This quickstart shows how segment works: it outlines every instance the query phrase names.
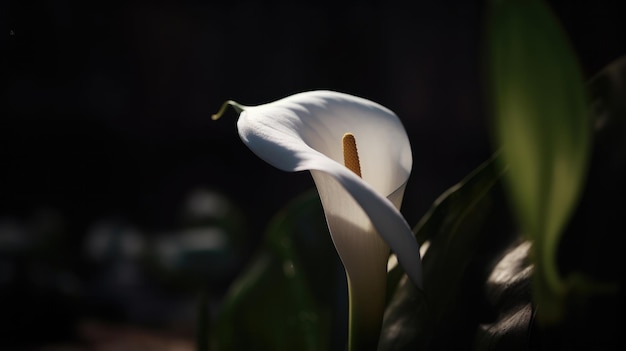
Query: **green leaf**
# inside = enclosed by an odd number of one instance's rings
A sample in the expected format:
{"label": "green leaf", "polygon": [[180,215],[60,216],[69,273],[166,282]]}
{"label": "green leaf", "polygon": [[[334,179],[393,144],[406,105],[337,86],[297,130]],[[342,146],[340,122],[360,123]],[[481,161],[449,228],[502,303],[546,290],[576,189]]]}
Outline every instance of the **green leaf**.
{"label": "green leaf", "polygon": [[429,318],[429,313],[424,294],[409,279],[405,273],[400,280],[392,299],[389,302],[386,309],[378,347],[378,351],[397,350],[425,350],[430,340],[429,334],[432,329]]}
{"label": "green leaf", "polygon": [[532,265],[528,259],[531,243],[524,240],[515,240],[505,249],[503,254],[490,269],[490,274],[485,284],[486,300],[487,304],[494,312],[494,319],[480,324],[477,328],[474,344],[474,349],[478,351],[495,350],[505,350],[509,351],[520,350],[529,350],[531,347],[530,343],[534,313],[531,301],[531,292],[530,285],[532,273]]}
{"label": "green leaf", "polygon": [[[492,157],[459,184],[444,194],[445,200],[441,201],[431,213],[429,219],[417,227],[417,236],[430,237],[430,245],[423,259],[425,273],[425,284],[435,323],[440,322],[449,309],[450,303],[454,301],[458,293],[458,287],[465,277],[467,267],[478,252],[492,247],[504,237],[498,230],[507,229],[497,226],[504,218],[502,200],[499,196],[497,184],[506,171],[496,157]],[[492,231],[503,237],[488,238]],[[494,241],[488,243],[487,238]]]}
{"label": "green leaf", "polygon": [[[471,334],[475,328],[475,319],[479,317],[477,300],[482,288],[481,279],[468,280],[471,265],[481,267],[478,262],[489,260],[493,252],[497,253],[500,246],[511,238],[501,232],[509,233],[505,206],[497,184],[505,171],[494,156],[457,184],[440,196],[415,228],[416,236],[421,243],[429,245],[423,259],[425,291],[421,292],[402,278],[386,310],[379,346],[380,350],[429,349],[427,345],[437,345],[445,349],[453,349],[457,346],[471,342]],[[395,275],[400,268],[396,267],[390,274]],[[450,332],[457,332],[454,338],[450,338]],[[468,314],[468,308],[477,309]]]}
{"label": "green leaf", "polygon": [[539,0],[492,0],[489,40],[489,68],[494,118],[494,136],[502,152],[502,159],[508,167],[507,188],[516,216],[528,238],[533,242],[532,258],[536,268],[534,288],[534,296],[539,306],[538,317],[541,322],[550,323],[558,321],[562,317],[565,288],[556,265],[556,255],[560,237],[577,203],[585,179],[591,143],[591,126],[588,116],[588,102],[581,72],[575,54],[558,22],[544,2]]}
{"label": "green leaf", "polygon": [[[214,338],[219,350],[326,350],[330,348],[334,324],[339,317],[335,311],[337,301],[337,289],[341,289],[341,279],[345,279],[339,260],[334,250],[324,219],[320,202],[316,192],[311,191],[292,202],[273,219],[268,229],[265,244],[247,268],[232,285],[225,298],[218,317]],[[343,343],[348,332],[343,335]]]}

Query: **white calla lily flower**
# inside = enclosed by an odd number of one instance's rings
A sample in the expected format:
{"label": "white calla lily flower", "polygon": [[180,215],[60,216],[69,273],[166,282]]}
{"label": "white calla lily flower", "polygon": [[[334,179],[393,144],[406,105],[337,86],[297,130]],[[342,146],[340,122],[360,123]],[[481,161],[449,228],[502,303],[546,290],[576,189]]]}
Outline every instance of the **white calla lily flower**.
{"label": "white calla lily flower", "polygon": [[350,298],[350,319],[351,336],[358,329],[380,328],[384,311],[389,247],[394,252],[400,264],[414,284],[422,289],[422,276],[419,246],[409,226],[399,211],[412,166],[412,155],[407,134],[399,118],[390,110],[369,100],[334,91],[311,91],[293,95],[271,103],[250,107],[227,101],[214,119],[219,118],[229,104],[241,112],[237,124],[240,138],[256,155],[270,164],[284,171],[310,171],[319,193],[332,239],[345,268],[348,279]]}

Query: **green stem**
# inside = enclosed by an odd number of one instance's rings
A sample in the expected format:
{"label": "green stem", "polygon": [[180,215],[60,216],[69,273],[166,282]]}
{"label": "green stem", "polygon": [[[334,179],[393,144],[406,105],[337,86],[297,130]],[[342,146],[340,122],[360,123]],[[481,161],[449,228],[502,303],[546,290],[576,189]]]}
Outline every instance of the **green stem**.
{"label": "green stem", "polygon": [[384,311],[385,297],[384,291],[380,292],[369,291],[353,284],[348,276],[349,312],[349,324],[348,351],[377,351]]}

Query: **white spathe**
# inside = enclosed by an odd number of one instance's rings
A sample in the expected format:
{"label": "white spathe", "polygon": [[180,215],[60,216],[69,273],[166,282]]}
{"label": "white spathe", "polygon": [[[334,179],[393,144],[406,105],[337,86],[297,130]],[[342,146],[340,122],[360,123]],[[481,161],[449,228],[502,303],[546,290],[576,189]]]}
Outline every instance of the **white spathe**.
{"label": "white spathe", "polygon": [[[407,134],[399,118],[390,110],[376,103],[359,97],[332,91],[312,91],[296,94],[268,104],[256,106],[239,106],[242,110],[237,123],[239,135],[245,144],[259,157],[274,166],[285,171],[310,170],[319,193],[333,241],[346,270],[351,288],[360,290],[365,289],[375,295],[384,294],[389,247],[396,254],[398,261],[414,284],[422,289],[422,271],[419,246],[409,226],[399,211],[405,188],[412,166],[412,155]],[[343,165],[342,136],[348,132],[354,134],[360,160],[362,179]]]}

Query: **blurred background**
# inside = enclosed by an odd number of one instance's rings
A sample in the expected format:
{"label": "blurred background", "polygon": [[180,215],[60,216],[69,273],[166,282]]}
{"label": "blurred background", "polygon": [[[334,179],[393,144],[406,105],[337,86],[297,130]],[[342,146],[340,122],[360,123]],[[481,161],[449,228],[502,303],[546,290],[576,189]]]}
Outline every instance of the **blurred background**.
{"label": "blurred background", "polygon": [[[415,225],[436,197],[488,157],[491,152],[484,105],[481,49],[486,11],[485,1],[305,1],[124,1],[1,1],[0,9],[0,349],[49,349],[81,343],[94,346],[115,340],[131,348],[192,350],[198,295],[208,294],[211,311],[218,310],[220,297],[261,241],[268,221],[289,200],[314,186],[308,173],[288,174],[277,170],[255,157],[238,139],[235,114],[231,111],[217,122],[209,118],[227,98],[249,105],[269,102],[297,92],[316,89],[337,90],[371,99],[395,111],[405,124],[412,144],[414,164],[402,211],[410,225]],[[626,25],[615,1],[548,1],[572,41],[587,78],[626,51]]]}

